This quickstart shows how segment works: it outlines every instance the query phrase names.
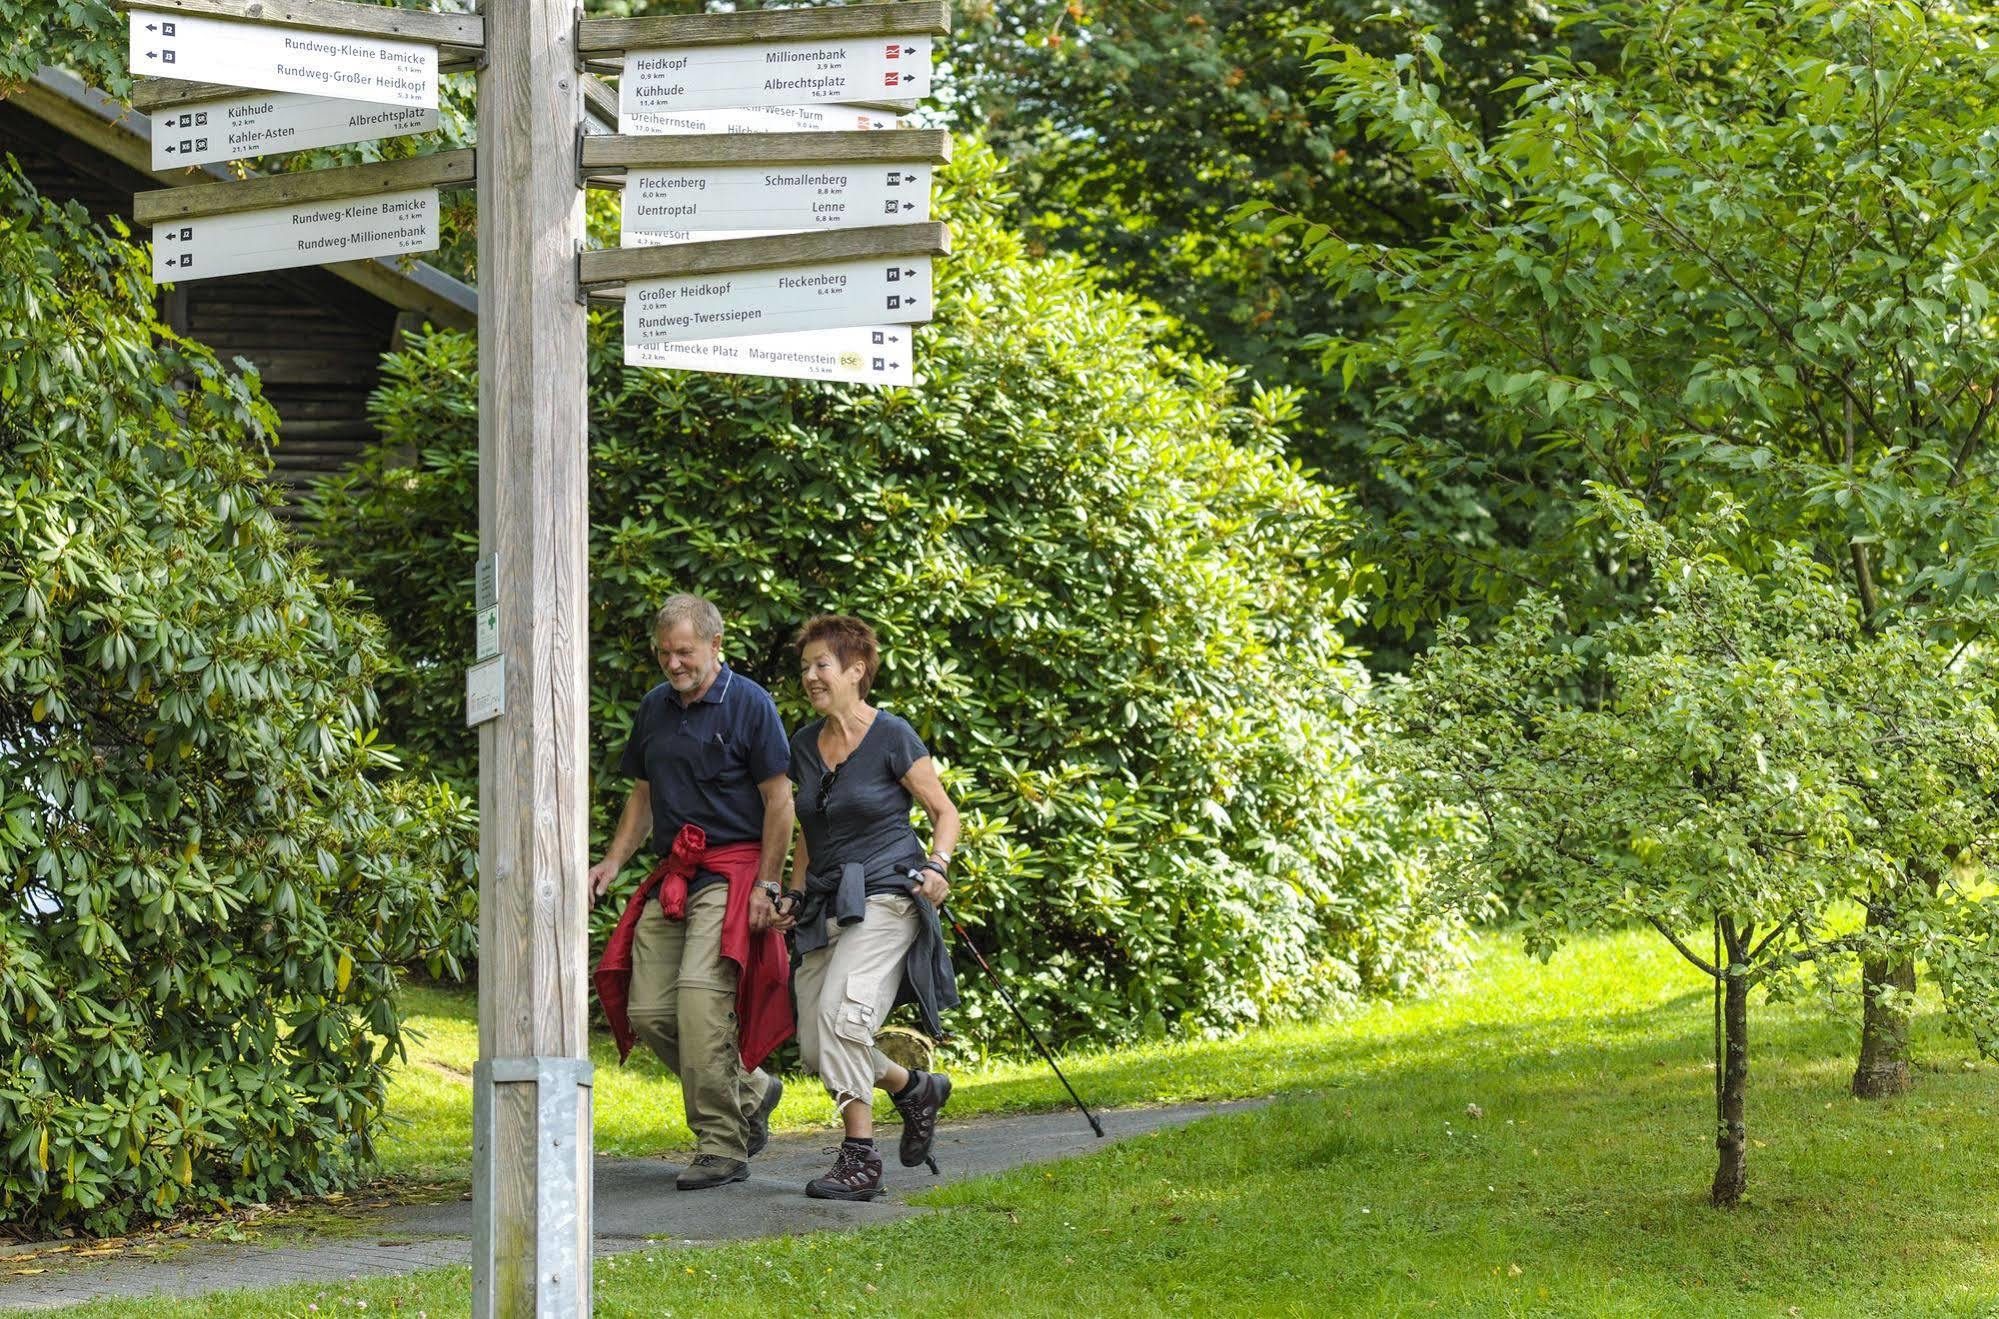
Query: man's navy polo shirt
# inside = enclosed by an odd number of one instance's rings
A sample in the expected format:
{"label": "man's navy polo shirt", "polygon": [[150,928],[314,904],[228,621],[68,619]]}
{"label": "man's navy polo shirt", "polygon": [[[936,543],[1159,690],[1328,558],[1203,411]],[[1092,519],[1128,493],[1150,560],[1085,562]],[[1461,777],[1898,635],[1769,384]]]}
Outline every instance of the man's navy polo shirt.
{"label": "man's navy polo shirt", "polygon": [[[761,841],[765,813],[758,783],[788,773],[789,745],[772,697],[755,682],[724,665],[704,696],[685,706],[667,681],[658,684],[642,699],[620,767],[622,772],[650,785],[655,855],[665,857],[682,824],[693,823],[704,830],[711,844]],[[703,871],[690,889],[719,878]]]}

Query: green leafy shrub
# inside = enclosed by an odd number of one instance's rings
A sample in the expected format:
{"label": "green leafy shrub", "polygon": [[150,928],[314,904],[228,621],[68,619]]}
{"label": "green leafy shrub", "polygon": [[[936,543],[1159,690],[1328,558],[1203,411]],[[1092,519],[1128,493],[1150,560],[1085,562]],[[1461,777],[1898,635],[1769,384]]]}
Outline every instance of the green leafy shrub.
{"label": "green leafy shrub", "polygon": [[265,442],[275,420],[254,384],[156,320],[143,253],[38,198],[13,170],[0,171],[0,892],[0,1219],[116,1232],[152,1215],[333,1187],[367,1156],[384,1101],[384,1065],[399,1048],[395,963],[428,954],[444,967],[465,879],[464,805],[446,786],[371,782],[390,763],[371,730],[382,649],[347,585],[327,580],[273,514]]}
{"label": "green leafy shrub", "polygon": [[[592,333],[592,747],[600,844],[628,785],[614,771],[636,700],[659,676],[648,653],[647,621],[663,595],[682,588],[710,594],[729,618],[728,657],[774,688],[793,727],[807,716],[787,639],[804,616],[838,608],[870,619],[885,642],[880,699],[910,719],[946,765],[968,822],[958,904],[981,923],[1033,1018],[1067,1038],[1223,1028],[1430,972],[1438,933],[1421,911],[1422,851],[1359,765],[1350,709],[1366,682],[1339,629],[1358,615],[1343,502],[1276,457],[1290,396],[1240,388],[1227,367],[1156,348],[1162,323],[1072,260],[1031,261],[995,216],[1004,200],[993,156],[973,146],[943,176],[941,207],[954,223],[956,252],[941,268],[938,323],[920,332],[920,388],[884,391],[623,369],[612,319]],[[476,493],[476,350],[466,336],[433,333],[391,358],[375,407],[385,440],[359,468],[321,488],[317,531],[376,601],[398,650],[382,686],[388,728],[429,764],[469,783],[474,743],[462,725],[462,668],[469,658]],[[971,977],[958,1029],[987,1041],[1010,1028],[1003,1007]]]}

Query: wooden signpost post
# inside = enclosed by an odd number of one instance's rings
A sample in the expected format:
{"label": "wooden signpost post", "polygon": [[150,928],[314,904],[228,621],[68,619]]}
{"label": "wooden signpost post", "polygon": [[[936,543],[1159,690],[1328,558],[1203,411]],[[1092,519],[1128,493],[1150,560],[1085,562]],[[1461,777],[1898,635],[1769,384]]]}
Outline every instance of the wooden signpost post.
{"label": "wooden signpost post", "polygon": [[[896,386],[914,380],[912,327],[933,316],[932,262],[949,251],[949,232],[930,219],[930,182],[949,151],[943,132],[901,129],[897,115],[929,90],[932,40],[948,30],[943,0],[648,19],[579,19],[573,0],[489,0],[482,15],[435,13],[346,0],[126,0],[136,104],[154,114],[156,165],[168,168],[429,131],[436,126],[439,72],[478,70],[478,148],[365,165],[163,189],[136,198],[136,219],[153,230],[155,279],[167,282],[435,249],[440,191],[477,186],[480,299],[479,553],[466,712],[480,742],[480,1056],[474,1076],[474,1314],[587,1316],[591,1308],[591,1068],[587,1046],[588,650],[586,304],[622,303],[628,365]],[[626,189],[621,249],[586,251],[584,186]]]}

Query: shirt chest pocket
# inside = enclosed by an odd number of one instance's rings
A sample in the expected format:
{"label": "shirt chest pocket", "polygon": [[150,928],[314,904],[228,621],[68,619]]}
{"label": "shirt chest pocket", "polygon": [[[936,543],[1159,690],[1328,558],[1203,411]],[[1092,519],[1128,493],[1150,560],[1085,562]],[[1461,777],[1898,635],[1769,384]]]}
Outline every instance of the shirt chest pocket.
{"label": "shirt chest pocket", "polygon": [[723,733],[711,733],[704,735],[683,731],[662,740],[661,754],[673,763],[673,767],[695,781],[706,783],[724,782],[740,776],[742,756]]}

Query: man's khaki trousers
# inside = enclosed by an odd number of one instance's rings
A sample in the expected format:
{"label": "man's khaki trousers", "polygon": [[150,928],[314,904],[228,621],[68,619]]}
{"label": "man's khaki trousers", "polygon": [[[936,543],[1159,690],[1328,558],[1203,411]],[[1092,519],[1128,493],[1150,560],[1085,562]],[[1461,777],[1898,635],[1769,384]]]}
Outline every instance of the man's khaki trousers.
{"label": "man's khaki trousers", "polygon": [[721,930],[727,903],[727,884],[713,883],[690,897],[684,922],[668,922],[657,901],[648,901],[636,929],[628,1016],[635,1033],[680,1079],[686,1118],[699,1153],[744,1161],[749,1119],[762,1102],[773,1080],[761,1070],[746,1072],[740,1061],[736,1007],[738,969],[720,956]]}

